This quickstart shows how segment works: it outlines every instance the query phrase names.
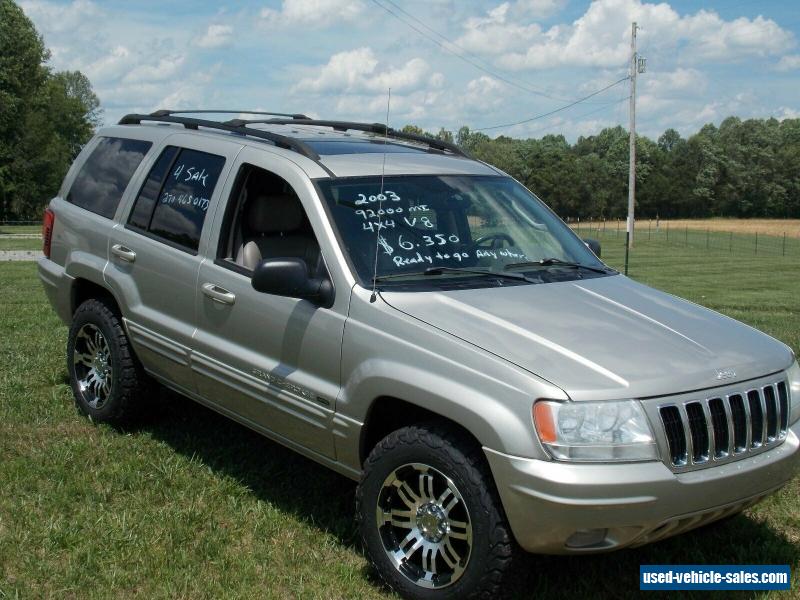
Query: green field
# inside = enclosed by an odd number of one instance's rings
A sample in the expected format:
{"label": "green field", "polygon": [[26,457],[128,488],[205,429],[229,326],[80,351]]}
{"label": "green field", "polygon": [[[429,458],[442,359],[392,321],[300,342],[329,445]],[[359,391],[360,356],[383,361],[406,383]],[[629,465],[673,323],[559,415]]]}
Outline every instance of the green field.
{"label": "green field", "polygon": [[[658,230],[654,221],[645,221],[638,223],[635,235],[636,246],[640,241],[646,248],[658,244],[676,247],[692,248],[696,252],[712,252],[722,255],[742,257],[783,257],[800,259],[800,236],[794,227],[784,226],[790,231],[781,233],[776,230],[779,225],[771,225],[777,232],[772,235],[764,232],[750,233],[743,230],[756,226],[747,220],[727,220],[720,222],[713,220],[700,220],[692,222],[662,222]],[[613,247],[624,245],[625,231],[625,223],[621,221],[616,222],[571,224],[576,233],[586,238],[590,237],[609,242]],[[714,229],[729,226],[728,230]],[[762,224],[763,229],[767,229],[767,225]]]}
{"label": "green field", "polygon": [[[41,225],[0,225],[0,251],[17,250],[42,250],[42,241],[41,237],[42,229]],[[21,237],[10,237],[9,234],[16,234],[37,235],[37,238]]]}
{"label": "green field", "polygon": [[42,250],[42,239],[26,238],[18,238],[0,237],[0,251],[15,250]]}
{"label": "green field", "polygon": [[37,224],[35,225],[0,225],[0,234],[18,234],[22,233],[27,234],[42,234],[42,224]]}
{"label": "green field", "polygon": [[[270,598],[387,598],[360,552],[352,520],[354,484],[185,399],[165,394],[153,420],[127,432],[93,424],[75,414],[64,364],[66,331],[47,304],[31,263],[0,264],[0,436],[0,597]],[[637,598],[640,563],[791,564],[795,594],[800,584],[800,478],[791,484],[743,516],[640,549],[599,556],[565,557],[527,557],[513,590],[518,598]],[[708,306],[764,330],[800,350],[800,264],[796,258],[740,256],[676,245],[640,242],[632,255],[631,274],[634,278]],[[619,267],[622,261],[621,240],[605,239],[603,251],[608,264]],[[780,597],[774,593],[741,593],[740,598]],[[702,593],[697,598],[731,598],[731,593]]]}

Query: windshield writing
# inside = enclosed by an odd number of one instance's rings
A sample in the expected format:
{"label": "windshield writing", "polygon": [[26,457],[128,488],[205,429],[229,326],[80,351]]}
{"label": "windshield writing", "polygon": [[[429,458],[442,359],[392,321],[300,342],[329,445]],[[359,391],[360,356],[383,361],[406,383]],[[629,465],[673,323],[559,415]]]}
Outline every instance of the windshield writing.
{"label": "windshield writing", "polygon": [[377,251],[377,276],[417,272],[427,267],[467,267],[499,271],[509,264],[553,258],[595,266],[603,266],[577,237],[537,199],[524,188],[509,178],[466,176],[394,176],[385,178],[381,188],[381,177],[322,180],[320,185],[343,244],[363,281],[370,281]]}

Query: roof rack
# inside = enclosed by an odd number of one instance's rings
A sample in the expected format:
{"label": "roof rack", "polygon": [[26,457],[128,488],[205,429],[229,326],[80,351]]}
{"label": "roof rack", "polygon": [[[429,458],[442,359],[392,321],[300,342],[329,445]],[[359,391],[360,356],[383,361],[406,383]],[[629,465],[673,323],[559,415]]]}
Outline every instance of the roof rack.
{"label": "roof rack", "polygon": [[[319,163],[321,157],[309,145],[298,139],[267,131],[253,129],[225,122],[214,121],[189,117],[172,116],[172,112],[194,112],[198,113],[235,112],[239,111],[172,111],[161,110],[148,114],[129,114],[120,119],[119,125],[139,124],[143,121],[160,122],[182,124],[185,128],[197,130],[199,126],[267,140],[279,147],[292,150]],[[290,120],[286,122],[294,122]]]}
{"label": "roof rack", "polygon": [[[215,129],[246,136],[267,140],[279,147],[292,150],[315,161],[327,171],[329,170],[320,161],[320,156],[310,145],[299,139],[273,132],[247,127],[252,124],[297,125],[309,125],[327,127],[340,131],[354,130],[377,134],[382,136],[424,144],[433,149],[471,159],[469,154],[455,144],[427,136],[398,131],[380,123],[365,123],[342,121],[310,119],[304,115],[255,111],[211,110],[165,110],[161,109],[148,114],[128,114],[120,119],[119,125],[139,124],[144,121],[180,124],[186,128],[196,130],[200,127]],[[175,116],[179,114],[258,114],[291,118],[256,119],[258,120],[232,119],[224,122],[190,117]]]}
{"label": "roof rack", "polygon": [[213,110],[209,109],[197,110],[169,110],[161,109],[149,114],[152,116],[169,116],[175,114],[245,114],[266,115],[280,117],[286,117],[294,119],[309,119],[309,117],[303,114],[297,113],[296,114],[258,111],[236,110]]}
{"label": "roof rack", "polygon": [[[233,119],[224,123],[228,125],[247,129],[247,125],[254,124],[299,125],[310,125],[326,127],[330,127],[338,131],[357,130],[376,134],[397,139],[411,141],[424,144],[434,149],[442,151],[448,151],[456,155],[471,159],[469,154],[455,144],[427,136],[420,135],[399,131],[380,123],[364,123],[344,121],[322,120],[306,118],[300,118],[296,116],[290,119],[273,119],[255,120]],[[254,131],[252,128],[247,131]]]}

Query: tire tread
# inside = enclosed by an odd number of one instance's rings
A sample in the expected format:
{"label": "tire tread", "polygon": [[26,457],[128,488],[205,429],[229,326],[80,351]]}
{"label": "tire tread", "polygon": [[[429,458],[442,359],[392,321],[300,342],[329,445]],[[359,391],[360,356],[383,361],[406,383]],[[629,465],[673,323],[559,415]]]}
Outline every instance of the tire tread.
{"label": "tire tread", "polygon": [[[115,382],[117,388],[104,411],[97,413],[83,406],[73,381],[73,390],[77,409],[94,421],[107,423],[118,426],[138,420],[142,416],[145,403],[148,398],[151,385],[150,381],[134,352],[121,321],[121,316],[115,306],[105,299],[90,299],[83,302],[74,312],[67,351],[68,365],[71,365],[71,355],[74,349],[74,337],[77,333],[78,326],[90,320],[104,321],[113,333],[113,339],[106,340],[110,346],[115,344],[119,354],[118,364],[114,368]],[[70,376],[72,382],[72,372]]]}

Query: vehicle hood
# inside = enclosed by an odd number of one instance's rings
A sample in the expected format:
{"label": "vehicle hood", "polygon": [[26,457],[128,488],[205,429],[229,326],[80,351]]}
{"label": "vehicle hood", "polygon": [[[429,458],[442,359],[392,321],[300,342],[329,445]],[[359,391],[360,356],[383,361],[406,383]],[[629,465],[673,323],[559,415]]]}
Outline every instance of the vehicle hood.
{"label": "vehicle hood", "polygon": [[652,397],[703,389],[758,377],[787,368],[793,360],[791,350],[779,341],[740,322],[700,306],[633,281],[621,275],[555,283],[434,292],[381,292],[385,301],[394,308],[509,361],[563,389],[574,400]]}

